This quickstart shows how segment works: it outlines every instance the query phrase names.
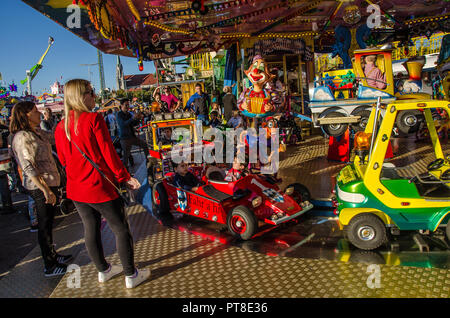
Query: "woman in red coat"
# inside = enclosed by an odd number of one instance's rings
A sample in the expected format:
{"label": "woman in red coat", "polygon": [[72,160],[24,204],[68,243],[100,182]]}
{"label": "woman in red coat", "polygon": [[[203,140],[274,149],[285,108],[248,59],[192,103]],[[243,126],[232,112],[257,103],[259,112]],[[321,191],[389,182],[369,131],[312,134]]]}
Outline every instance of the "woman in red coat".
{"label": "woman in red coat", "polygon": [[[150,269],[143,269],[137,270],[134,264],[133,242],[125,212],[124,205],[114,186],[94,168],[92,164],[83,157],[81,151],[95,163],[108,179],[117,184],[124,182],[129,189],[137,189],[141,186],[136,179],[132,178],[123,165],[114,147],[105,121],[99,113],[91,112],[95,105],[95,94],[90,83],[85,80],[75,79],[65,83],[64,90],[65,118],[58,125],[55,131],[55,139],[59,160],[66,169],[67,179],[67,198],[72,199],[83,222],[85,233],[85,242],[88,253],[98,270],[99,282],[104,282],[119,274],[123,271],[126,276],[125,280],[127,288],[133,288],[150,277]],[[105,259],[101,239],[101,217],[105,218],[116,237],[116,245],[122,265],[109,265]]]}

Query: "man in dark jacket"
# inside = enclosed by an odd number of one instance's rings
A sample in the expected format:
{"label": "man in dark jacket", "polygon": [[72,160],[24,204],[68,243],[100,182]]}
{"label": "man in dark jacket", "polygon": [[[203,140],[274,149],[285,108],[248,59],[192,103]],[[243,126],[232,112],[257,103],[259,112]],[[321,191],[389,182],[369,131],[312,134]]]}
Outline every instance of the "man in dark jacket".
{"label": "man in dark jacket", "polygon": [[48,132],[52,132],[53,134],[55,127],[56,129],[56,124],[57,124],[50,108],[46,107],[44,110],[43,118],[40,125],[41,129]]}
{"label": "man in dark jacket", "polygon": [[122,148],[123,154],[122,160],[128,171],[129,169],[128,164],[128,160],[132,146],[137,146],[143,149],[145,155],[146,161],[149,154],[149,150],[147,145],[145,141],[137,137],[133,128],[138,125],[142,119],[143,116],[142,113],[138,113],[133,117],[129,111],[129,100],[124,98],[121,102],[121,110],[117,114],[117,122],[118,126],[120,143]]}
{"label": "man in dark jacket", "polygon": [[186,103],[185,110],[194,111],[197,116],[197,120],[202,120],[204,126],[208,125],[209,120],[208,119],[209,108],[211,104],[210,98],[208,94],[202,91],[202,87],[201,84],[196,84],[195,89],[196,93],[192,95]]}
{"label": "man in dark jacket", "polygon": [[237,101],[236,97],[232,92],[232,88],[229,86],[225,86],[223,90],[225,94],[225,95],[222,99],[224,107],[224,112],[223,114],[226,121],[228,122],[232,116],[232,112],[235,110],[238,110],[237,105]]}

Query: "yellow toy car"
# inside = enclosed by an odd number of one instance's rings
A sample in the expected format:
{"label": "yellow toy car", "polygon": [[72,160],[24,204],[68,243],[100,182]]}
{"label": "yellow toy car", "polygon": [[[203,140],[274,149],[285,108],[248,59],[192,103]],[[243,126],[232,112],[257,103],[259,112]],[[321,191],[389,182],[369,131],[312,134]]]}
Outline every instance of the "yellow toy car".
{"label": "yellow toy car", "polygon": [[[434,232],[439,226],[446,227],[446,235],[450,240],[450,156],[444,156],[431,113],[431,108],[440,108],[449,113],[449,101],[423,100],[398,100],[383,106],[379,100],[376,108],[372,110],[365,132],[361,132],[356,135],[355,149],[357,154],[353,163],[343,168],[338,174],[335,191],[337,201],[335,201],[340,223],[344,229],[350,242],[357,247],[364,250],[371,250],[377,248],[387,241],[388,237],[387,227],[396,228],[400,230],[427,230]],[[402,178],[397,174],[396,167],[391,163],[384,163],[385,156],[398,112],[423,109],[425,120],[428,128],[436,159],[427,166],[428,172],[424,175],[417,175],[410,179]],[[375,117],[379,119],[380,125],[376,124]]]}

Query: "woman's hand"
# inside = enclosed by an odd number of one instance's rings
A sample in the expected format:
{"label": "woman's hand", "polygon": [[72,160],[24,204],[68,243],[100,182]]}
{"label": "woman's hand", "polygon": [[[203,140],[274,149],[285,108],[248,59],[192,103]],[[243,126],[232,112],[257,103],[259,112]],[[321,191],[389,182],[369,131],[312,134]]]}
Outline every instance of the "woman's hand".
{"label": "woman's hand", "polygon": [[141,186],[141,185],[138,180],[132,177],[126,183],[126,187],[131,190],[136,190],[140,188]]}
{"label": "woman's hand", "polygon": [[45,191],[43,191],[46,201],[44,202],[47,204],[55,205],[56,203],[56,195],[49,189],[45,189]]}

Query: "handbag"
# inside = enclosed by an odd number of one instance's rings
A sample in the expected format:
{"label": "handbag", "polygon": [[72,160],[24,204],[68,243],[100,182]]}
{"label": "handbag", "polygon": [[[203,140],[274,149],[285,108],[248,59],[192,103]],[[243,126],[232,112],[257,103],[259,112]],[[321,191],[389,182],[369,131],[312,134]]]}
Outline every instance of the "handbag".
{"label": "handbag", "polygon": [[131,202],[130,201],[126,194],[128,192],[124,189],[121,189],[104,174],[96,163],[89,158],[77,145],[76,143],[72,141],[75,146],[85,159],[99,172],[101,176],[109,182],[114,187],[116,191],[119,195],[126,206],[129,206]]}

